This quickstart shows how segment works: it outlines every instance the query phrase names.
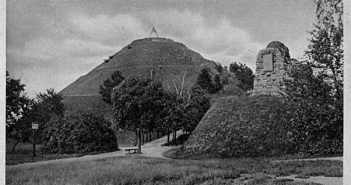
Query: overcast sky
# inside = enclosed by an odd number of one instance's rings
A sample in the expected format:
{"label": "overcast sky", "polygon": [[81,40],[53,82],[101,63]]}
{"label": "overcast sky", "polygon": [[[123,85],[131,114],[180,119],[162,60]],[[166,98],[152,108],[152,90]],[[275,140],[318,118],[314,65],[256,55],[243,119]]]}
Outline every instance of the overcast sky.
{"label": "overcast sky", "polygon": [[227,65],[235,61],[243,62],[254,70],[257,52],[265,47],[270,41],[277,40],[283,42],[290,50],[291,57],[301,58],[307,46],[308,30],[311,30],[314,18],[315,6],[312,0],[207,0],[103,0],[7,0],[7,62],[6,66],[12,76],[19,78],[26,84],[26,91],[29,96],[33,97],[36,93],[43,92],[48,88],[53,88],[57,91],[61,90],[79,77],[87,73],[133,40],[148,37],[154,25],[160,37],[166,37],[178,42],[184,43],[188,48],[198,52],[206,58]]}

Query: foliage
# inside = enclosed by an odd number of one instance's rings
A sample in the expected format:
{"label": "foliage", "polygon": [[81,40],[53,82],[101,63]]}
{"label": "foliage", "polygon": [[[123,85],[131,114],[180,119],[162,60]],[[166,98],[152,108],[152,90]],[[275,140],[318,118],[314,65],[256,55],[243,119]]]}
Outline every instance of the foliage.
{"label": "foliage", "polygon": [[134,77],[130,77],[124,80],[113,92],[114,116],[116,122],[119,128],[133,130],[140,128],[146,129],[153,128],[153,124],[155,120],[157,120],[158,113],[160,113],[162,109],[164,101],[167,97],[166,92],[162,88],[162,86],[160,82],[153,81],[152,79],[140,76],[136,76]]}
{"label": "foliage", "polygon": [[[155,125],[161,120],[167,120],[167,123],[173,124],[177,122],[171,120],[172,116],[169,116],[170,108],[174,103],[175,95],[169,93],[164,90],[161,83],[145,77],[139,76],[133,76],[124,80],[113,92],[112,97],[114,108],[114,127],[116,131],[120,128],[138,132],[138,141],[139,153],[141,146],[141,132],[146,131],[151,132],[160,126]],[[169,127],[175,127],[175,125],[166,125]],[[164,113],[168,111],[168,115]]]}
{"label": "foliage", "polygon": [[189,154],[211,154],[223,157],[271,156],[276,156],[288,154],[315,155],[328,155],[341,154],[343,150],[342,144],[343,140],[343,130],[342,111],[339,111],[342,106],[342,102],[333,106],[329,104],[322,104],[315,101],[293,101],[289,99],[267,96],[253,96],[249,97],[230,97],[217,100],[216,102],[204,117],[194,131],[185,146],[185,152]]}
{"label": "foliage", "polygon": [[24,95],[24,89],[25,85],[21,83],[20,79],[15,79],[11,77],[8,71],[6,71],[6,126],[10,126],[12,124],[16,124],[17,120],[23,115],[23,111],[27,106],[29,102],[29,98]]}
{"label": "foliage", "polygon": [[317,20],[313,27],[315,28],[309,33],[311,34],[310,43],[306,52],[306,54],[311,61],[315,70],[321,76],[330,83],[333,88],[335,92],[335,97],[337,100],[341,100],[343,96],[343,65],[344,61],[343,54],[343,4],[342,0],[329,1],[327,0],[316,0],[317,8],[316,10]]}
{"label": "foliage", "polygon": [[217,75],[215,75],[214,80],[214,92],[218,92],[223,89],[223,83],[222,85],[220,77],[217,73]]}
{"label": "foliage", "polygon": [[289,129],[289,124],[292,117],[293,107],[290,103],[281,98],[266,96],[255,96],[253,97],[238,97],[224,98],[217,101],[201,121],[199,125],[195,130],[186,145],[186,151],[190,153],[210,153],[217,154],[223,157],[237,157],[271,155],[278,155],[288,153],[290,148],[290,142],[287,137]]}
{"label": "foliage", "polygon": [[33,122],[39,124],[38,134],[41,135],[43,130],[48,126],[46,125],[54,115],[59,116],[63,116],[66,109],[66,108],[63,102],[63,96],[60,94],[55,92],[54,89],[48,89],[47,88],[46,93],[41,93],[37,94],[37,96],[32,108],[31,112],[29,116],[28,121]]}
{"label": "foliage", "polygon": [[184,111],[185,113],[183,117],[184,122],[183,127],[184,131],[186,131],[190,133],[194,130],[201,120],[207,111],[211,106],[210,97],[206,94],[204,90],[198,86],[194,86],[190,91],[190,95],[186,101],[186,103],[184,106]]}
{"label": "foliage", "polygon": [[191,134],[183,134],[181,135],[175,139],[168,143],[163,144],[162,146],[177,146],[182,145],[186,142],[184,141],[187,141],[190,135]]}
{"label": "foliage", "polygon": [[114,87],[119,85],[125,78],[122,75],[120,71],[116,70],[110,77],[105,80],[104,79],[103,85],[100,85],[100,89],[99,93],[101,94],[102,98],[103,101],[109,104],[112,104],[111,98],[111,94]]}
{"label": "foliage", "polygon": [[207,69],[202,69],[197,79],[197,85],[201,87],[201,88],[205,90],[209,93],[213,91],[214,87],[213,83],[212,82],[212,78]]}
{"label": "foliage", "polygon": [[342,153],[343,149],[343,42],[343,25],[342,21],[343,11],[343,5],[341,0],[334,1],[316,0],[317,8],[316,12],[317,16],[317,21],[314,25],[314,30],[311,31],[310,43],[306,52],[308,60],[292,69],[290,75],[291,78],[286,80],[286,91],[290,100],[295,102],[297,108],[294,113],[293,120],[291,127],[291,137],[292,141],[295,145],[294,151],[305,154],[316,155],[326,155],[338,153]]}
{"label": "foliage", "polygon": [[205,69],[202,69],[197,79],[197,81],[196,85],[197,85],[206,91],[211,94],[217,93],[219,91],[223,88],[223,86],[220,79],[219,75],[216,75],[214,80],[215,80],[213,84],[212,77],[210,74],[208,69],[204,68]]}
{"label": "foliage", "polygon": [[247,91],[253,88],[254,77],[253,72],[249,67],[244,64],[235,62],[231,64],[230,63],[229,70],[230,72],[234,73],[236,78],[238,79],[239,83],[238,85],[242,90]]}
{"label": "foliage", "polygon": [[340,107],[342,111],[342,101],[338,106],[334,107],[329,104],[322,104],[315,101],[302,100],[297,102],[296,103],[296,108],[293,113],[293,117],[291,121],[290,132],[290,136],[289,140],[293,143],[293,148],[291,148],[291,152],[298,153],[306,155],[325,155],[342,154],[343,150],[343,114]]}
{"label": "foliage", "polygon": [[33,101],[28,99],[28,101],[27,106],[26,106],[21,109],[22,115],[21,117],[17,119],[15,123],[11,124],[9,124],[6,128],[7,139],[12,139],[16,141],[13,144],[11,152],[12,151],[13,153],[16,147],[20,142],[24,143],[29,141],[32,135],[32,121],[31,117],[32,111]]}
{"label": "foliage", "polygon": [[309,63],[300,65],[296,68],[293,68],[290,74],[291,78],[285,81],[287,94],[289,100],[295,102],[296,107],[291,125],[291,139],[295,146],[294,152],[310,155],[321,155],[340,154],[343,150],[343,103],[339,100],[335,100],[333,97],[333,88],[324,80],[323,76],[319,75],[315,76]]}
{"label": "foliage", "polygon": [[293,101],[298,101],[305,100],[317,102],[322,103],[320,104],[327,103],[331,103],[333,100],[331,95],[332,93],[332,89],[324,80],[321,76],[314,76],[312,68],[309,63],[304,63],[306,64],[301,64],[295,67],[293,67],[289,73],[290,78],[286,79],[284,83],[285,83],[286,88],[285,92],[287,93],[289,99]]}
{"label": "foliage", "polygon": [[33,101],[27,97],[23,94],[25,85],[21,83],[20,79],[15,79],[10,76],[8,71],[6,71],[6,139],[11,139],[9,138],[16,140],[11,150],[14,151],[16,146],[19,142],[24,142],[29,141],[31,134],[31,123],[28,119],[28,115],[30,114],[32,105],[33,105]]}
{"label": "foliage", "polygon": [[176,96],[174,93],[168,92],[168,94],[166,94],[167,98],[164,102],[163,106],[163,111],[161,111],[159,115],[159,119],[154,122],[158,125],[155,125],[156,130],[161,132],[165,132],[168,134],[172,132],[174,132],[182,128],[186,122],[186,113],[184,107],[184,100],[180,97]]}
{"label": "foliage", "polygon": [[45,145],[43,149],[43,153],[84,153],[102,151],[113,151],[118,149],[117,141],[114,133],[111,127],[111,123],[103,118],[102,116],[96,116],[90,113],[84,113],[73,111],[66,111],[64,116],[55,115],[52,117],[44,131],[44,137]]}
{"label": "foliage", "polygon": [[215,65],[215,68],[218,72],[219,73],[221,74],[223,71],[224,70],[222,65],[220,63],[217,63],[216,67]]}
{"label": "foliage", "polygon": [[[169,91],[164,90],[161,83],[152,79],[140,76],[126,78],[118,87],[114,89],[113,95],[114,111],[114,126],[115,130],[124,129],[136,132],[142,131],[143,132],[161,132],[169,134],[170,133],[181,129],[185,131],[190,132],[194,129],[210,106],[210,99],[202,89],[197,86],[191,89],[188,96],[181,96]],[[137,134],[137,135],[140,140],[140,134]]]}

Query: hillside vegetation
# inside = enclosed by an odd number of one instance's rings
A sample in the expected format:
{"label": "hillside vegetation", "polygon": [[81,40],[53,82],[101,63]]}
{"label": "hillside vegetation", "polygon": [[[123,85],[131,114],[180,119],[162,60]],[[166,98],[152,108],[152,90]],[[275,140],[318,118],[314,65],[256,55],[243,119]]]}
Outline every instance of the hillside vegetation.
{"label": "hillside vegetation", "polygon": [[[65,104],[69,107],[75,107],[81,110],[97,113],[102,113],[111,118],[112,112],[112,108],[101,100],[101,96],[99,93],[99,86],[103,84],[103,81],[110,77],[113,72],[119,70],[124,77],[128,77],[134,75],[142,75],[146,77],[151,77],[160,81],[165,89],[173,91],[178,91],[182,89],[186,92],[193,87],[199,74],[202,69],[207,68],[212,76],[219,73],[215,62],[205,59],[198,53],[189,49],[183,44],[164,38],[146,38],[133,41],[87,74],[81,77],[65,88],[60,92],[65,98]],[[223,70],[221,75],[222,81],[225,76],[228,78],[229,73]]]}
{"label": "hillside vegetation", "polygon": [[186,154],[211,154],[212,156],[227,157],[270,156],[279,156],[287,154],[316,155],[341,155],[343,150],[342,139],[342,125],[340,125],[338,110],[329,105],[314,107],[307,103],[301,102],[295,102],[285,98],[259,95],[261,96],[239,97],[228,97],[217,100],[205,115],[186,143],[184,147]]}
{"label": "hillside vegetation", "polygon": [[205,115],[190,137],[188,142],[185,143],[186,152],[195,154],[210,153],[224,157],[238,157],[247,156],[270,155],[276,155],[285,153],[289,150],[286,138],[288,135],[288,121],[291,117],[291,108],[284,99],[267,96],[256,96],[254,97],[230,97],[219,99],[215,103]]}

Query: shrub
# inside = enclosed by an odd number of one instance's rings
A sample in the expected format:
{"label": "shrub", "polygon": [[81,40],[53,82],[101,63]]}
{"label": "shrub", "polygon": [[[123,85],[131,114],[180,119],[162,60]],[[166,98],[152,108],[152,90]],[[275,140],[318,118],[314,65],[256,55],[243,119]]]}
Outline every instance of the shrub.
{"label": "shrub", "polygon": [[294,145],[293,152],[308,155],[326,155],[341,154],[343,151],[343,122],[342,103],[334,105],[328,104],[321,104],[316,102],[310,101],[299,101],[295,103],[296,107],[290,129],[291,133],[290,140]]}
{"label": "shrub", "polygon": [[45,135],[44,137],[45,145],[42,152],[49,153],[84,153],[106,151],[113,151],[118,149],[118,146],[115,134],[111,128],[111,124],[101,116],[96,116],[92,114],[88,113],[82,113],[73,111],[75,112],[66,112],[63,117],[55,116],[49,121],[48,126],[44,131]]}
{"label": "shrub", "polygon": [[248,156],[271,155],[277,155],[289,152],[291,144],[288,138],[289,134],[289,123],[293,114],[293,105],[281,98],[266,96],[256,96],[254,97],[248,97],[240,98],[236,97],[220,99],[215,104],[206,114],[185,146],[187,152],[192,153],[211,153],[218,154],[223,157],[239,157]]}
{"label": "shrub", "polygon": [[301,101],[295,102],[282,98],[271,96],[255,96],[242,98],[236,97],[219,99],[206,114],[185,145],[185,154],[194,154],[209,153],[217,156],[228,157],[265,156],[291,154],[314,155],[328,155],[341,154],[343,151],[343,134],[342,103],[339,105],[319,104],[315,102],[307,101]]}

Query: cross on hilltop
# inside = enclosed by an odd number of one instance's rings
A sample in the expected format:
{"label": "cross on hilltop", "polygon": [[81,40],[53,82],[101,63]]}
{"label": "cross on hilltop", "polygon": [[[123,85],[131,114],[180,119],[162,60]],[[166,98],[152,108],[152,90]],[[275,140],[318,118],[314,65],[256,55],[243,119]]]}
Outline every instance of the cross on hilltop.
{"label": "cross on hilltop", "polygon": [[159,37],[157,32],[155,28],[153,26],[149,36],[150,38],[154,32],[155,36],[156,34],[156,37]]}

